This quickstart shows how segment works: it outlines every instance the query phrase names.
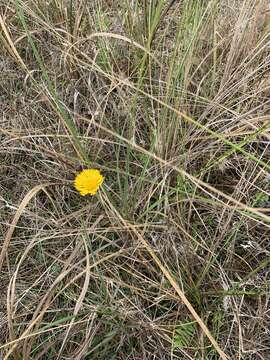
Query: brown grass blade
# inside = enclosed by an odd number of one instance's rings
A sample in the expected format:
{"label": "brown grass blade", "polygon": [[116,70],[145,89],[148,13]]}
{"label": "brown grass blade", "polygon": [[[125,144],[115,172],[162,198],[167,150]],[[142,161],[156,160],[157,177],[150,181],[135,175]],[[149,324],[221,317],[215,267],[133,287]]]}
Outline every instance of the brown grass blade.
{"label": "brown grass blade", "polygon": [[3,265],[4,259],[7,254],[8,248],[13,234],[17,224],[23,212],[23,211],[29,202],[39,191],[43,189],[47,186],[51,185],[53,184],[48,183],[46,184],[38,185],[28,192],[22,201],[19,207],[16,212],[5,238],[4,241],[0,256],[0,272],[1,270]]}
{"label": "brown grass blade", "polygon": [[193,317],[201,328],[203,332],[208,338],[211,343],[219,355],[222,360],[228,360],[227,357],[211,334],[209,330],[195,310],[185,295],[180,288],[176,281],[173,277],[170,272],[161,262],[149,243],[148,243],[138,231],[138,230],[129,223],[132,230],[136,235],[140,242],[144,245],[146,249],[158,266],[161,271],[170,283],[178,295],[181,300],[187,308]]}

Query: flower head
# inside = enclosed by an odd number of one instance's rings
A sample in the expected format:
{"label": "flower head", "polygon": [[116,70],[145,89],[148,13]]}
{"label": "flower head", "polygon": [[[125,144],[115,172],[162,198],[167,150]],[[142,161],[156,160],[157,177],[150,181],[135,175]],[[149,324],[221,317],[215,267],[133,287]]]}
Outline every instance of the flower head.
{"label": "flower head", "polygon": [[76,176],[76,177],[74,181],[74,185],[77,191],[83,196],[88,195],[86,194],[95,195],[97,191],[101,185],[104,179],[99,170],[95,169],[86,169],[82,171]]}

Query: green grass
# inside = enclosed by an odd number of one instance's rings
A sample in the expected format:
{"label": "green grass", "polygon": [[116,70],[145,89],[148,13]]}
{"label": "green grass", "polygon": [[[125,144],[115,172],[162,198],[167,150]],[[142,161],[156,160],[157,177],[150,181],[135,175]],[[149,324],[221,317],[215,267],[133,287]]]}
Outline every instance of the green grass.
{"label": "green grass", "polygon": [[[4,359],[190,359],[267,359],[269,353],[268,344],[269,320],[267,316],[269,285],[269,138],[269,87],[268,82],[269,16],[265,1],[235,1],[232,7],[224,0],[201,1],[192,0],[112,1],[53,0],[50,4],[44,1],[0,0],[0,72],[1,121],[0,178],[1,251],[0,356]],[[98,167],[106,178],[97,196],[81,197],[73,187],[73,178],[82,168]],[[49,184],[31,197],[30,191],[39,184]],[[13,232],[11,224],[18,208],[20,213]],[[27,193],[25,207],[20,208]]]}

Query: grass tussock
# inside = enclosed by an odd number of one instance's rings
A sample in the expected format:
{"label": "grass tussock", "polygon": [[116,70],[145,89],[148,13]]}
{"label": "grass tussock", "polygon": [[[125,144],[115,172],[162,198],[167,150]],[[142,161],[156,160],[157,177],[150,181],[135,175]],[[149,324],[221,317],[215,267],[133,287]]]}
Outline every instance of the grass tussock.
{"label": "grass tussock", "polygon": [[[150,1],[0,0],[0,169],[1,252],[0,257],[0,359],[124,359],[229,359],[266,360],[270,358],[269,336],[270,204],[270,77],[270,10],[268,1],[183,0],[179,1],[157,0]],[[96,196],[80,196],[73,186],[74,177],[84,168],[98,168],[106,179]]]}

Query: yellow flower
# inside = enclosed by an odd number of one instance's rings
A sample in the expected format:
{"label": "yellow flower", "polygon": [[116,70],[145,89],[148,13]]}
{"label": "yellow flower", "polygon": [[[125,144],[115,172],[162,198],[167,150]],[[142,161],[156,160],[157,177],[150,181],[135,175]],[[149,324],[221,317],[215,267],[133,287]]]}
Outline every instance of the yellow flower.
{"label": "yellow flower", "polygon": [[95,169],[86,169],[82,171],[76,176],[76,177],[74,181],[74,185],[77,191],[83,196],[88,195],[86,194],[95,195],[97,191],[103,182],[104,178],[101,174],[99,170]]}

